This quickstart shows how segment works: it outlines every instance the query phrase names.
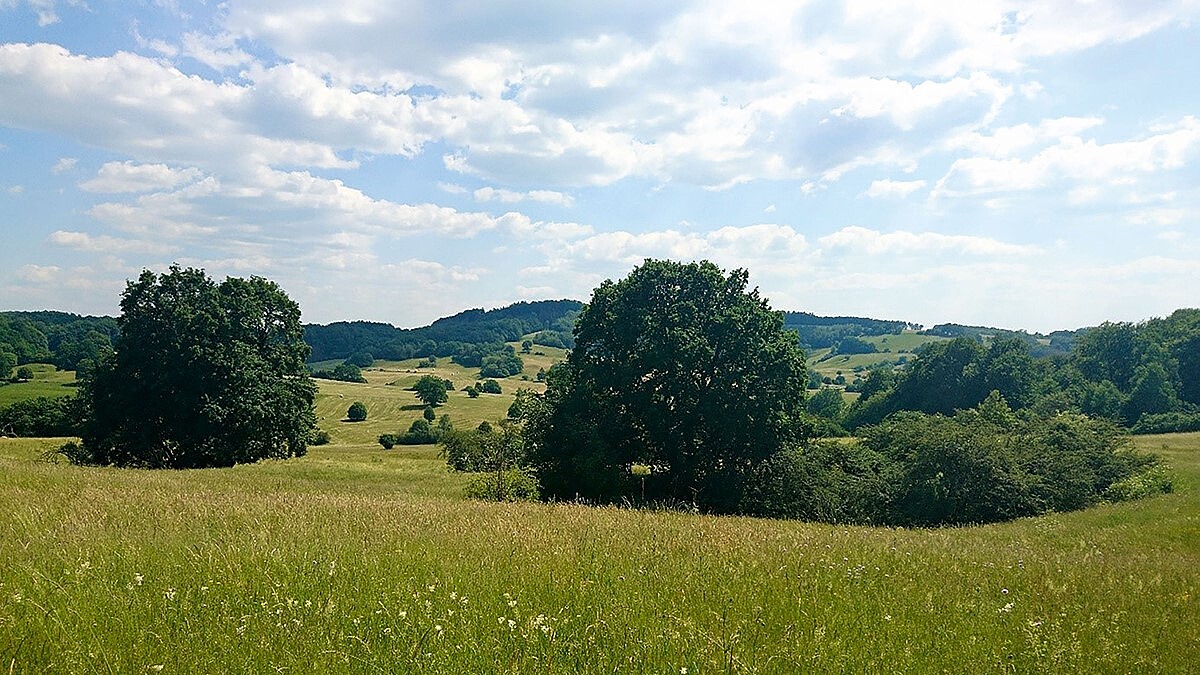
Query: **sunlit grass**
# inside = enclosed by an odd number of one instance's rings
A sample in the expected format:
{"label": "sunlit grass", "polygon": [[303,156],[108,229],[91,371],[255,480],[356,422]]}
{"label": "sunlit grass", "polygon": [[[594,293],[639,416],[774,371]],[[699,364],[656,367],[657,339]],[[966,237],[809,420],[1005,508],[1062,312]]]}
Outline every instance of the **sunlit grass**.
{"label": "sunlit grass", "polygon": [[1200,650],[1200,574],[1200,434],[1137,438],[1139,445],[1164,453],[1178,473],[1177,493],[1143,501],[984,527],[932,530],[877,529],[563,505],[498,505],[461,500],[462,477],[448,473],[432,448],[389,452],[368,444],[315,448],[301,459],[216,470],[170,472],[81,468],[36,460],[55,440],[0,440],[0,667],[13,671],[197,672],[683,672],[1188,672]]}
{"label": "sunlit grass", "polygon": [[0,382],[0,407],[5,407],[15,402],[44,396],[54,398],[73,395],[77,390],[74,371],[57,371],[53,365],[47,364],[27,364],[34,374],[34,378],[26,382],[11,383],[7,382]]}

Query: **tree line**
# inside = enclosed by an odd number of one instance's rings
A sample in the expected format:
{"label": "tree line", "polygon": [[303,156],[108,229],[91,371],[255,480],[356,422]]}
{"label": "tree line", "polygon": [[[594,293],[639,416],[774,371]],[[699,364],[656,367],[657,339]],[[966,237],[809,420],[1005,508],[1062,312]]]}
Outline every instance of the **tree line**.
{"label": "tree line", "polygon": [[912,375],[894,376],[888,387],[867,393],[927,408],[922,412],[893,409],[859,428],[860,441],[823,441],[804,393],[808,379],[798,337],[749,283],[744,269],[726,273],[708,262],[687,264],[648,260],[623,280],[603,282],[581,314],[575,330],[576,349],[548,372],[545,395],[523,394],[513,406],[503,440],[493,432],[461,434],[442,444],[451,468],[486,473],[495,498],[518,498],[511,487],[532,479],[538,489],[519,493],[546,499],[612,503],[661,503],[711,512],[897,525],[936,525],[989,522],[1170,491],[1170,477],[1154,457],[1133,452],[1123,432],[1111,422],[1071,412],[1011,408],[1004,393],[1025,392],[1024,366],[1033,363],[1019,341],[1002,341],[985,350],[970,338],[941,343],[914,364]]}
{"label": "tree line", "polygon": [[[601,283],[574,325],[574,349],[546,374],[546,394],[518,393],[506,422],[457,433],[447,419],[432,424],[448,383],[429,375],[425,428],[408,431],[442,439],[448,462],[478,474],[471,482],[474,496],[668,504],[710,512],[903,525],[936,525],[993,521],[1170,491],[1170,477],[1155,457],[1136,453],[1115,423],[1074,410],[1090,391],[1111,386],[1120,396],[1105,408],[1141,421],[1160,410],[1144,402],[1164,399],[1181,410],[1195,400],[1194,382],[1181,381],[1195,367],[1197,311],[1189,310],[1141,325],[1106,324],[1078,337],[1069,358],[1035,361],[1020,340],[1000,340],[986,346],[967,337],[936,343],[903,370],[871,373],[862,397],[847,413],[864,416],[854,442],[822,441],[806,391],[809,379],[798,336],[749,282],[746,270],[724,271],[712,264],[647,260],[623,279]],[[76,463],[152,468],[196,468],[302,455],[315,439],[314,386],[305,365],[309,353],[296,305],[274,284],[258,277],[213,282],[201,270],[173,267],[166,274],[144,272],[123,294],[115,348],[83,385],[76,412],[81,442],[66,444],[60,452]],[[1050,390],[1046,382],[1086,383],[1072,399],[1069,385]]]}
{"label": "tree line", "polygon": [[1170,316],[1139,323],[1108,323],[1076,333],[1068,352],[1050,357],[1035,357],[1026,341],[1013,338],[994,339],[986,345],[976,337],[960,337],[927,345],[902,369],[887,367],[871,371],[860,385],[860,396],[848,409],[825,416],[849,430],[879,422],[900,410],[947,414],[977,406],[993,391],[998,391],[1013,408],[1043,415],[1072,411],[1111,421],[1139,432],[1189,431],[1200,427],[1200,309],[1179,309]]}

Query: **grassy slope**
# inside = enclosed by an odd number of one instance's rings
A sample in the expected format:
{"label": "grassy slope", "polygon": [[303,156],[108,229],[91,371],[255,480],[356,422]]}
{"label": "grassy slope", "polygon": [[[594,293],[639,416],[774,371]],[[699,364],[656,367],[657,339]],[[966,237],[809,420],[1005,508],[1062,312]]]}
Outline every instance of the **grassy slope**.
{"label": "grassy slope", "polygon": [[28,382],[12,383],[0,383],[0,407],[5,407],[18,401],[44,396],[53,398],[72,395],[78,390],[73,384],[75,380],[74,371],[58,371],[50,364],[28,364],[34,372],[34,378]]}
{"label": "grassy slope", "polygon": [[[379,435],[407,431],[412,421],[422,417],[424,406],[410,389],[420,377],[430,374],[454,382],[454,390],[449,392],[449,400],[435,409],[438,415],[448,414],[458,428],[473,428],[481,422],[504,419],[518,389],[544,390],[544,385],[533,380],[539,367],[548,368],[554,361],[562,358],[563,350],[538,347],[539,355],[524,355],[525,371],[522,375],[498,379],[503,392],[499,395],[485,394],[473,399],[460,390],[478,380],[478,368],[469,369],[452,363],[448,358],[439,359],[437,368],[417,368],[418,359],[403,361],[378,361],[362,373],[368,382],[364,384],[317,380],[319,391],[315,404],[319,427],[329,431],[333,444],[375,444]],[[347,411],[353,401],[362,401],[369,411],[366,421],[352,423],[345,420]]]}
{"label": "grassy slope", "polygon": [[34,461],[55,440],[0,440],[0,665],[11,671],[136,672],[163,665],[163,672],[679,672],[930,671],[973,672],[1186,672],[1200,649],[1200,434],[1137,438],[1137,443],[1168,455],[1178,472],[1178,493],[1140,502],[978,528],[908,531],[552,505],[495,505],[461,501],[462,477],[447,473],[431,448],[386,452],[369,444],[320,447],[304,458],[222,470],[159,472],[80,468]]}
{"label": "grassy slope", "polygon": [[921,346],[929,342],[944,340],[947,338],[922,335],[912,331],[906,331],[898,335],[874,336],[863,338],[867,342],[873,343],[880,352],[868,354],[844,355],[829,356],[831,348],[815,350],[808,354],[807,366],[825,376],[834,377],[839,370],[849,380],[854,378],[854,368],[859,367],[867,369],[885,364],[895,364],[900,357],[906,357],[911,360],[915,351]]}

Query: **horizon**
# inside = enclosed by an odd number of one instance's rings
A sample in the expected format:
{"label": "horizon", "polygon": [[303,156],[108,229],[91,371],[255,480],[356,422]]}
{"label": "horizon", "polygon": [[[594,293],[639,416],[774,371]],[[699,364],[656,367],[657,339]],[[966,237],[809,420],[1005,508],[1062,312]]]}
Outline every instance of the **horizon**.
{"label": "horizon", "polygon": [[1152,4],[990,1],[962,6],[858,0],[781,3],[619,2],[615,5],[363,3],[334,7],[312,0],[121,2],[114,0],[0,0],[0,307],[115,316],[125,280],[175,264],[203,268],[213,277],[258,275],[279,283],[313,324],[363,320],[417,328],[444,316],[447,307],[496,308],[546,297],[587,298],[603,279],[620,279],[644,259],[710,260],[724,269],[744,268],[773,307],[828,316],[892,317],[926,326],[949,323],[1046,333],[1114,322],[1142,322],[1200,302],[1200,93],[1188,85],[1200,54],[1200,5],[1184,0]]}
{"label": "horizon", "polygon": [[[947,320],[934,323],[922,323],[896,317],[852,315],[844,313],[824,314],[801,310],[771,306],[772,311],[784,313],[806,313],[821,318],[835,318],[858,319],[901,322],[919,326],[919,330],[928,330],[941,325],[958,325],[968,327],[1024,332],[1033,335],[1047,335],[1061,331],[1072,332],[1097,326],[1103,323],[1121,323],[1116,321],[1106,320],[1094,324],[1071,327],[1061,327],[1048,330],[1031,330],[1024,327],[980,324],[970,324],[959,321]],[[437,321],[457,316],[470,311],[481,311],[488,312],[507,308],[520,303],[534,303],[571,301],[586,305],[588,301],[575,298],[544,298],[520,300],[504,305],[488,307],[478,306],[461,308],[448,314],[444,314],[424,324],[408,325],[400,325],[386,320],[368,319],[338,319],[322,322],[307,321],[303,319],[303,306],[301,321],[303,325],[326,326],[337,323],[376,323],[390,326],[400,330],[413,330],[427,327]],[[42,308],[29,310],[21,309],[0,309],[0,314],[11,312],[56,312],[79,315],[85,318],[117,318],[121,313],[105,314],[80,314],[59,309]],[[1150,316],[1127,323],[1139,324],[1154,319],[1166,318],[1176,311],[1193,308],[1180,307],[1161,315]]]}

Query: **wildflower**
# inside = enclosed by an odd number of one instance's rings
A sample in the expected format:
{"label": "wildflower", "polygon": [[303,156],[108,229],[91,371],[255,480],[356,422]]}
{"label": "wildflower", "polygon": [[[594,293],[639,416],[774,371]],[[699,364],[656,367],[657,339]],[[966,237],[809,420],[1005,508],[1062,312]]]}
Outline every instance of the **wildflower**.
{"label": "wildflower", "polygon": [[1004,613],[1008,613],[1012,611],[1014,607],[1014,603],[1010,602],[998,610],[999,612]]}
{"label": "wildflower", "polygon": [[168,588],[164,595],[165,598],[170,601],[175,599],[176,593],[176,589],[172,588]]}

